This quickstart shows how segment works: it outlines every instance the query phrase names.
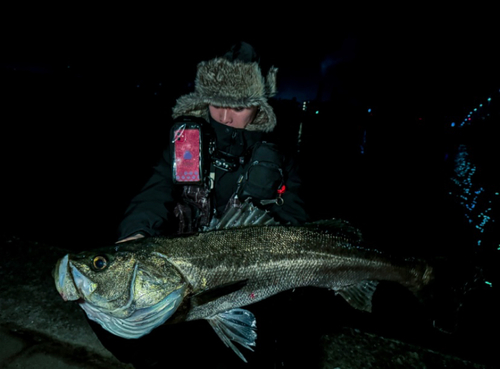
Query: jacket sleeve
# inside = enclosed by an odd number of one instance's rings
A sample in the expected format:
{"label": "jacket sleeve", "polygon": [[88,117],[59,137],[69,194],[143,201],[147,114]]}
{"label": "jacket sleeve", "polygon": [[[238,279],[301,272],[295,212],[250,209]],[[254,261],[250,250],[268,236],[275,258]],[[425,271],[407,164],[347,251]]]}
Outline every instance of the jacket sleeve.
{"label": "jacket sleeve", "polygon": [[301,186],[301,182],[298,167],[296,163],[293,159],[287,161],[285,168],[285,183],[286,191],[282,194],[283,204],[281,205],[273,205],[270,209],[271,215],[282,224],[300,225],[308,221],[309,217],[305,210],[303,201],[300,194]]}
{"label": "jacket sleeve", "polygon": [[170,157],[170,150],[166,149],[157,165],[153,169],[153,173],[141,190],[131,201],[119,226],[117,231],[119,240],[140,233],[146,236],[158,236],[163,234],[168,221],[172,221],[174,204],[172,174],[172,163]]}

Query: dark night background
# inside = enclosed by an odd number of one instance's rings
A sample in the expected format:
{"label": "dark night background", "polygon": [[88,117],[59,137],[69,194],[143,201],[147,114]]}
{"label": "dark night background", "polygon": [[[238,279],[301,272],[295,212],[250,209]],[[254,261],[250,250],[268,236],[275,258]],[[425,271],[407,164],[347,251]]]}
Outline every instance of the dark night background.
{"label": "dark night background", "polygon": [[[207,26],[203,38],[187,33],[158,17],[142,18],[125,19],[27,19],[3,31],[3,48],[0,61],[2,85],[3,172],[7,174],[4,208],[7,215],[7,229],[51,242],[85,247],[96,239],[114,240],[116,226],[128,201],[144,182],[167,139],[171,109],[177,97],[191,90],[197,62],[222,54],[233,42],[243,39],[253,44],[261,54],[263,67],[274,65],[279,68],[279,93],[274,102],[279,119],[278,140],[292,142],[296,139],[299,122],[303,123],[300,159],[303,163],[304,195],[313,217],[342,217],[371,226],[375,222],[387,225],[402,238],[417,226],[419,239],[440,230],[446,215],[441,215],[445,162],[449,138],[446,134],[452,121],[462,119],[468,110],[498,88],[498,62],[493,25],[474,29],[465,20],[445,23],[420,18],[389,23],[359,22],[344,26],[319,19],[314,29],[280,29],[264,34],[222,32],[223,26]],[[301,111],[303,100],[311,101],[307,114]],[[200,23],[186,22],[199,30]],[[403,248],[414,240],[406,237]],[[359,149],[365,138],[363,155]]]}
{"label": "dark night background", "polygon": [[[402,249],[410,254],[439,255],[484,253],[494,271],[498,242],[495,231],[488,231],[481,247],[477,246],[477,232],[464,216],[464,210],[451,191],[457,147],[464,142],[476,148],[475,159],[481,173],[482,187],[499,190],[494,173],[497,156],[494,129],[452,129],[474,108],[491,96],[499,97],[500,80],[497,24],[490,22],[488,8],[453,19],[452,14],[408,16],[407,12],[385,21],[372,15],[362,19],[350,13],[355,21],[346,22],[340,11],[330,17],[319,9],[311,14],[255,18],[252,24],[271,22],[267,28],[239,27],[216,16],[201,21],[173,14],[134,15],[132,10],[126,18],[113,13],[79,17],[75,15],[41,17],[34,13],[2,27],[0,55],[2,171],[2,233],[78,251],[114,243],[116,227],[130,198],[139,190],[168,140],[171,108],[177,97],[191,91],[197,63],[223,53],[233,43],[242,39],[256,46],[264,67],[277,66],[279,95],[273,100],[279,123],[276,136],[294,148],[300,122],[302,133],[298,158],[301,163],[306,204],[313,218],[343,217],[362,229],[367,239],[381,249]],[[302,101],[309,101],[307,112],[302,110]]]}

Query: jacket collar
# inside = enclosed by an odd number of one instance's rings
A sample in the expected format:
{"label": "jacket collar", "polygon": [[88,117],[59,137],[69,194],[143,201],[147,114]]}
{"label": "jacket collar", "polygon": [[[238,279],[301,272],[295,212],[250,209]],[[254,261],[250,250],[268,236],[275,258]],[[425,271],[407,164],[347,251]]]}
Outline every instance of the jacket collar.
{"label": "jacket collar", "polygon": [[257,131],[249,131],[245,129],[240,129],[228,126],[217,122],[211,117],[209,117],[210,124],[215,132],[217,149],[232,155],[239,156],[243,155],[246,151],[256,143],[262,140],[264,135],[263,132]]}

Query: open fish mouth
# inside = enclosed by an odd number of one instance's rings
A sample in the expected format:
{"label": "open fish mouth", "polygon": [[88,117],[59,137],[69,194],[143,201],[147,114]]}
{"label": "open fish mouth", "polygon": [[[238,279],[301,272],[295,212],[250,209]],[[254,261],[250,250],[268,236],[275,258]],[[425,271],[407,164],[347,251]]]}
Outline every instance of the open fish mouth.
{"label": "open fish mouth", "polygon": [[[77,301],[88,298],[95,291],[97,284],[93,282],[78,270],[69,259],[69,253],[57,262],[54,272],[55,284],[58,292],[65,301]],[[134,271],[133,279],[135,280],[135,275],[137,271],[137,266]]]}
{"label": "open fish mouth", "polygon": [[[57,262],[54,272],[55,284],[58,292],[65,301],[76,301],[81,304],[86,301],[90,301],[97,298],[93,294],[98,285],[84,275],[80,271],[69,259],[69,255],[66,255]],[[124,317],[131,314],[128,311],[133,303],[134,295],[134,289],[135,281],[137,276],[138,264],[136,264],[132,274],[128,301],[123,305],[118,308],[108,309],[103,306],[98,307],[102,311],[120,317]],[[93,302],[97,309],[96,301]],[[109,305],[109,301],[103,300]]]}
{"label": "open fish mouth", "polygon": [[80,296],[71,277],[68,272],[69,258],[68,254],[58,261],[55,268],[53,272],[56,288],[59,293],[64,301],[72,301],[79,300]]}
{"label": "open fish mouth", "polygon": [[138,338],[150,332],[155,328],[166,322],[175,312],[181,303],[185,292],[186,287],[182,286],[168,295],[163,299],[157,303],[149,307],[135,310],[130,314],[130,308],[134,298],[134,286],[138,265],[135,266],[133,275],[130,286],[131,290],[129,300],[125,305],[113,310],[98,306],[88,301],[85,297],[91,295],[96,286],[76,268],[72,264],[67,254],[63,258],[58,261],[53,272],[55,280],[55,284],[58,292],[65,301],[77,301],[82,309],[86,312],[88,318],[100,324],[103,328],[116,335],[125,338]]}
{"label": "open fish mouth", "polygon": [[101,325],[104,329],[120,337],[130,339],[139,338],[149,333],[155,328],[165,323],[175,312],[182,301],[185,290],[184,286],[171,293],[162,300],[156,304],[147,308],[139,309],[126,318],[119,318],[102,311],[97,307],[88,302],[81,303],[80,305],[87,315],[89,319],[94,321]]}

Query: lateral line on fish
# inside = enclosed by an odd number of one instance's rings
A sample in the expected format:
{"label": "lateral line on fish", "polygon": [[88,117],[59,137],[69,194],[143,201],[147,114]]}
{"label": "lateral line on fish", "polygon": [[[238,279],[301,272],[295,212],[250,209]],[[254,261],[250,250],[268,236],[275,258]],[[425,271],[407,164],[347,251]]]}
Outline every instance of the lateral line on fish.
{"label": "lateral line on fish", "polygon": [[[234,324],[241,307],[260,301],[283,291],[301,287],[318,287],[332,289],[355,308],[369,311],[378,281],[396,282],[412,291],[415,295],[428,285],[434,274],[428,263],[418,258],[408,258],[401,255],[384,255],[383,251],[361,247],[362,237],[349,228],[344,230],[354,238],[343,235],[344,225],[338,222],[322,222],[320,226],[278,226],[244,227],[196,233],[177,237],[152,237],[130,242],[102,251],[109,256],[116,267],[97,270],[92,263],[96,250],[62,258],[54,276],[57,289],[64,299],[74,301],[81,297],[85,302],[81,304],[90,320],[94,319],[111,333],[128,338],[140,337],[170,319],[171,324],[200,318],[217,323],[217,329],[224,334],[223,342],[235,342],[245,347],[254,346],[252,319],[244,319],[252,324]],[[64,266],[73,262],[89,279],[72,279],[71,269]],[[97,286],[94,292],[90,281]]]}

